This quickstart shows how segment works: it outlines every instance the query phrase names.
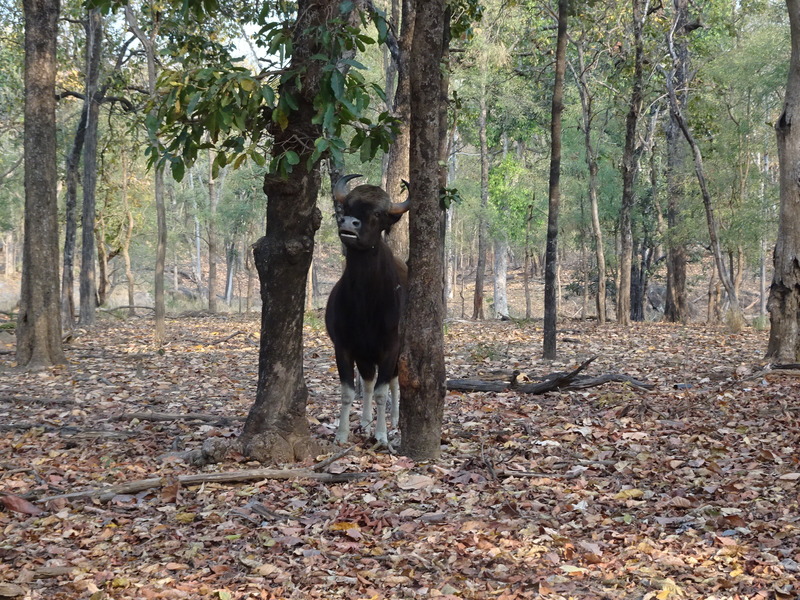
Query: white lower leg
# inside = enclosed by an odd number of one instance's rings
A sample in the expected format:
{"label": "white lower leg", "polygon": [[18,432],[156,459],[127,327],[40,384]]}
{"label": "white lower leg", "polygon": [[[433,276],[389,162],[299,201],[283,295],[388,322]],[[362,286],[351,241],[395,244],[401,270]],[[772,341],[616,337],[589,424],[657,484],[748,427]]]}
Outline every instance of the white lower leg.
{"label": "white lower leg", "polygon": [[369,434],[372,421],[372,414],[373,410],[372,406],[376,380],[374,378],[371,380],[363,379],[363,399],[361,419],[361,427],[365,434]]}
{"label": "white lower leg", "polygon": [[399,422],[399,413],[400,391],[399,381],[397,377],[395,377],[390,381],[391,403],[391,425],[392,429],[397,429]]}
{"label": "white lower leg", "polygon": [[375,402],[377,407],[376,426],[375,437],[378,443],[388,446],[388,440],[386,418],[386,404],[388,396],[389,386],[386,384],[382,384],[375,389]]}
{"label": "white lower leg", "polygon": [[341,401],[339,422],[336,437],[336,442],[344,444],[348,439],[350,426],[349,423],[350,414],[355,394],[354,389],[345,385],[341,385]]}

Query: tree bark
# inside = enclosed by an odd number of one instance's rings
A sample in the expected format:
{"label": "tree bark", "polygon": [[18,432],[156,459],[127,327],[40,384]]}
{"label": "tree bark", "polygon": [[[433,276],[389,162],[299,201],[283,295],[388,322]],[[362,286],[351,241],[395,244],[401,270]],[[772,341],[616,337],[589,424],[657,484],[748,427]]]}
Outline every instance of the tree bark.
{"label": "tree bark", "polygon": [[597,267],[597,282],[596,307],[598,323],[602,324],[606,322],[606,272],[602,230],[600,225],[598,199],[598,175],[599,169],[597,155],[592,138],[592,123],[594,118],[593,105],[593,98],[587,76],[584,53],[583,42],[576,43],[578,58],[578,71],[573,73],[577,81],[582,109],[582,119],[587,166],[589,175],[588,188],[592,226],[592,232],[595,250],[595,259]]}
{"label": "tree bark", "polygon": [[[157,347],[163,345],[166,336],[164,283],[167,237],[166,211],[164,199],[164,181],[163,168],[155,167],[154,172],[154,193],[157,221],[157,239],[154,284],[154,311],[155,315],[154,342]],[[148,83],[149,94],[154,97],[156,92],[156,67],[155,44],[159,30],[159,24],[156,19],[148,36],[140,29],[137,18],[131,6],[127,5],[125,9],[126,20],[132,32],[144,47],[147,61]],[[158,139],[150,140],[151,145],[158,145]]]}
{"label": "tree bark", "polygon": [[262,307],[258,381],[255,401],[249,412],[240,440],[244,453],[256,460],[286,462],[305,459],[317,450],[311,441],[306,414],[308,396],[303,367],[303,316],[306,281],[313,254],[314,236],[321,223],[322,216],[316,204],[320,186],[320,172],[318,162],[309,171],[305,166],[322,129],[311,121],[315,114],[314,101],[318,89],[322,63],[311,57],[324,51],[312,30],[322,27],[338,13],[339,3],[331,0],[321,1],[301,0],[298,4],[298,21],[294,29],[291,69],[301,73],[300,80],[290,79],[282,84],[282,93],[291,93],[298,107],[290,113],[286,127],[282,130],[275,125],[273,151],[277,154],[293,149],[298,155],[301,163],[286,177],[266,176],[264,188],[267,198],[267,216],[266,235],[255,244],[254,257],[260,280]]}
{"label": "tree bark", "polygon": [[217,229],[216,222],[219,193],[217,187],[217,182],[213,175],[213,153],[209,150],[208,155],[209,163],[208,182],[207,193],[208,191],[209,209],[207,230],[208,238],[208,277],[207,281],[208,285],[208,311],[215,314],[218,310],[216,289],[217,285],[217,265],[218,243]]}
{"label": "tree bark", "polygon": [[92,326],[95,322],[97,303],[97,289],[95,263],[95,234],[98,132],[99,120],[99,106],[98,89],[103,32],[101,15],[98,9],[90,9],[87,14],[86,31],[86,73],[85,96],[87,117],[83,156],[83,199],[81,225],[81,265],[79,275],[79,324],[85,327]]}
{"label": "tree bark", "polygon": [[[728,296],[731,312],[737,320],[741,319],[741,310],[733,283],[725,266],[718,231],[718,225],[714,211],[714,205],[706,181],[701,151],[687,124],[680,106],[679,107],[671,72],[667,74],[666,80],[671,112],[675,119],[692,151],[696,176],[703,200],[712,254],[720,280]],[[668,43],[672,59],[675,60],[672,30],[668,36]]]}
{"label": "tree bark", "polygon": [[16,356],[18,366],[29,369],[36,369],[66,362],[61,341],[61,331],[58,261],[53,258],[58,256],[57,176],[56,159],[57,143],[56,134],[55,95],[57,26],[60,6],[58,0],[23,0],[25,27],[25,104],[24,145],[25,167],[25,202],[23,256],[20,308],[16,330],[17,338]]}
{"label": "tree bark", "polygon": [[566,56],[568,0],[558,0],[558,22],[556,56],[556,68],[553,89],[551,117],[551,153],[549,179],[548,214],[545,274],[543,341],[543,357],[548,360],[556,359],[556,331],[558,304],[558,224],[560,205],[560,177],[563,93],[566,64]]}
{"label": "tree bark", "polygon": [[61,296],[61,302],[62,324],[65,329],[71,329],[73,325],[75,310],[73,287],[74,287],[74,269],[75,247],[77,232],[77,194],[79,179],[79,167],[85,138],[87,114],[89,103],[85,100],[70,152],[67,157],[65,174],[66,186],[64,241]]}
{"label": "tree bark", "polygon": [[489,163],[487,133],[487,112],[486,91],[485,85],[481,92],[478,122],[480,150],[480,186],[481,194],[478,227],[478,244],[472,319],[485,319],[483,300],[488,239],[488,220],[489,178]]}
{"label": "tree bark", "polygon": [[128,164],[127,159],[123,154],[122,161],[122,175],[121,194],[123,202],[123,208],[125,215],[125,229],[122,239],[121,250],[124,261],[127,286],[128,304],[128,316],[136,316],[135,299],[135,281],[133,273],[130,255],[130,246],[134,225],[134,219],[130,207],[128,195]]}
{"label": "tree bark", "polygon": [[800,225],[800,182],[797,177],[800,166],[800,0],[787,0],[791,37],[791,57],[783,111],[775,126],[776,131],[780,172],[780,209],[778,235],[773,257],[774,273],[769,295],[768,306],[771,319],[770,335],[766,356],[776,362],[785,363],[800,362]]}
{"label": "tree bark", "polygon": [[441,455],[441,430],[445,393],[444,336],[443,331],[444,305],[443,295],[444,257],[443,214],[439,196],[443,176],[440,165],[442,157],[441,137],[446,135],[446,124],[442,122],[441,107],[445,82],[442,61],[448,45],[449,20],[445,0],[429,0],[418,3],[410,63],[410,80],[412,104],[410,125],[411,213],[409,221],[410,241],[408,292],[400,363],[401,401],[400,423],[401,435],[401,452],[415,460],[436,459]]}
{"label": "tree bark", "polygon": [[[399,132],[389,150],[385,175],[383,185],[393,202],[398,202],[402,193],[402,180],[409,180],[409,148],[410,94],[409,64],[415,19],[415,2],[411,0],[402,0],[400,23],[400,35],[398,40],[399,62],[395,65],[397,85],[392,108],[394,116],[401,120]],[[409,248],[409,220],[406,216],[393,226],[386,240],[394,255],[404,261],[408,258]]]}
{"label": "tree bark", "polygon": [[[682,210],[685,196],[683,179],[684,175],[685,151],[679,126],[675,117],[671,114],[665,131],[666,143],[666,175],[668,196],[667,211],[667,225],[670,233],[667,237],[667,275],[665,309],[664,316],[668,322],[686,322],[689,317],[689,309],[686,292],[687,251],[680,230],[682,222]],[[679,111],[683,110],[688,100],[688,46],[686,35],[688,0],[674,0],[674,43],[675,59],[671,68]]]}
{"label": "tree bark", "polygon": [[616,319],[619,324],[626,325],[630,324],[631,314],[631,276],[633,249],[632,214],[635,197],[635,186],[638,169],[638,159],[636,149],[636,132],[643,100],[642,90],[644,51],[642,33],[648,2],[643,7],[641,0],[632,0],[634,47],[634,68],[630,102],[626,120],[626,130],[621,169],[623,182],[622,199],[619,221],[620,246],[619,269],[620,274],[617,287]]}

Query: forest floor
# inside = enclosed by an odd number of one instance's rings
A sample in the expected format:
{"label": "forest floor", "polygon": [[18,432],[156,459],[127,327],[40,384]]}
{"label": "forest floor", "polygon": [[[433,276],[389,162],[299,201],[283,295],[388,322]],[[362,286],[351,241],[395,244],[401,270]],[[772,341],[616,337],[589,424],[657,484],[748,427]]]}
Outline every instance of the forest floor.
{"label": "forest floor", "polygon": [[[517,369],[533,376],[568,369],[596,354],[587,375],[619,372],[656,385],[650,392],[617,382],[578,392],[528,396],[516,392],[447,394],[441,461],[417,464],[404,457],[374,452],[359,431],[350,435],[357,447],[327,467],[329,473],[363,473],[361,480],[333,483],[304,478],[182,484],[177,478],[259,468],[239,457],[202,469],[182,462],[179,451],[199,447],[207,437],[235,437],[253,399],[257,365],[258,318],[228,316],[169,319],[169,342],[160,353],[151,346],[152,320],[107,321],[73,338],[67,349],[69,367],[32,374],[14,372],[12,354],[0,354],[0,596],[32,599],[271,598],[376,599],[427,598],[456,599],[797,599],[800,589],[800,380],[793,372],[763,370],[767,333],[747,328],[740,333],[699,325],[634,324],[630,329],[573,320],[561,324],[558,363],[542,362],[540,323],[450,321],[446,327],[448,377],[486,377],[491,371]],[[331,348],[320,322],[311,318],[306,335],[306,370],[310,391],[308,413],[314,435],[332,444],[339,392]],[[46,498],[155,477],[164,478],[143,491],[101,497]],[[191,414],[208,420],[154,420],[158,413]]]}

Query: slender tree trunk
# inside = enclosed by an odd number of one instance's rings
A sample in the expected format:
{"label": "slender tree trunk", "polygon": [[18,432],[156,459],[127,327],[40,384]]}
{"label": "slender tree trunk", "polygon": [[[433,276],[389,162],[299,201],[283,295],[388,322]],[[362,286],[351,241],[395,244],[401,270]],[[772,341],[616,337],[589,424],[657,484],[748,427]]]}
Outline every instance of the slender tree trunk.
{"label": "slender tree trunk", "polygon": [[409,272],[408,291],[400,365],[400,376],[402,389],[400,421],[401,437],[401,452],[416,460],[438,459],[441,452],[441,430],[445,393],[443,275],[443,233],[444,220],[439,197],[443,179],[440,162],[443,157],[441,139],[446,133],[446,126],[442,121],[442,96],[446,84],[442,63],[448,44],[449,20],[445,0],[430,0],[418,4],[410,65],[410,80],[412,104],[410,128],[411,199]]}
{"label": "slender tree trunk", "polygon": [[642,90],[644,53],[642,32],[649,2],[645,0],[644,7],[641,0],[632,0],[634,43],[634,69],[630,102],[626,122],[626,132],[622,160],[622,177],[623,181],[622,200],[619,221],[620,249],[619,268],[619,277],[617,291],[616,317],[619,324],[626,325],[630,324],[631,314],[631,296],[630,291],[633,250],[632,213],[635,200],[635,185],[638,168],[638,159],[636,149],[636,132],[643,100]]}
{"label": "slender tree trunk", "polygon": [[23,0],[25,28],[25,99],[24,114],[25,199],[23,257],[20,306],[17,324],[16,360],[19,366],[30,370],[66,363],[61,341],[60,300],[58,270],[58,239],[55,90],[57,64],[56,49],[57,26],[60,6],[58,0]]}
{"label": "slender tree trunk", "polygon": [[603,241],[603,236],[599,217],[598,194],[598,175],[599,169],[597,155],[592,138],[592,125],[594,117],[593,104],[593,98],[587,76],[584,54],[583,42],[575,44],[578,51],[578,71],[573,73],[578,83],[578,87],[582,109],[582,124],[586,156],[585,157],[589,174],[588,189],[595,254],[595,259],[597,267],[597,282],[596,305],[598,324],[606,323],[606,270]]}
{"label": "slender tree trunk", "polygon": [[82,154],[86,130],[86,124],[89,102],[86,98],[74,137],[72,147],[66,161],[66,189],[63,262],[61,296],[61,304],[62,324],[65,329],[71,329],[73,325],[75,312],[74,293],[74,269],[75,249],[77,233],[77,193],[79,181],[79,174],[80,158]]}
{"label": "slender tree trunk", "polygon": [[[667,163],[666,174],[668,196],[667,209],[667,225],[670,233],[667,237],[667,275],[664,319],[671,322],[685,322],[690,317],[686,291],[687,251],[680,230],[683,221],[682,212],[685,201],[684,171],[685,159],[685,148],[679,125],[675,116],[671,113],[665,130]],[[672,71],[678,109],[683,111],[688,100],[688,82],[689,58],[686,31],[688,0],[674,0],[673,40],[675,53]]]}
{"label": "slender tree trunk", "polygon": [[128,307],[128,316],[136,316],[135,301],[135,283],[130,255],[130,247],[134,226],[134,221],[133,214],[130,208],[128,193],[128,163],[126,158],[123,154],[122,161],[122,189],[121,193],[126,221],[121,250],[125,266],[125,272],[127,285]]}
{"label": "slender tree trunk", "polygon": [[558,27],[555,66],[555,78],[553,88],[551,119],[551,156],[550,160],[548,217],[545,274],[543,352],[543,357],[548,360],[555,360],[557,351],[556,340],[556,331],[558,307],[558,223],[560,207],[560,178],[563,90],[566,65],[566,56],[568,0],[558,0]]}
{"label": "slender tree trunk", "polygon": [[800,182],[797,177],[800,166],[800,0],[787,0],[791,35],[791,56],[783,112],[775,125],[780,169],[780,207],[778,235],[773,258],[774,272],[768,301],[771,323],[767,357],[776,362],[793,363],[800,362],[800,226]]}
{"label": "slender tree trunk", "polygon": [[[166,337],[165,314],[164,281],[166,256],[167,234],[166,211],[164,197],[164,177],[162,168],[154,168],[154,193],[157,221],[157,239],[154,284],[154,309],[155,315],[154,342],[157,347],[163,345]],[[148,36],[139,27],[138,21],[131,5],[126,5],[125,10],[126,20],[130,28],[145,49],[148,77],[148,87],[150,95],[155,97],[156,87],[156,67],[155,42],[158,36],[159,22],[155,21]],[[150,140],[151,145],[158,146],[158,139]]]}
{"label": "slender tree trunk", "polygon": [[477,265],[476,269],[472,319],[485,319],[483,299],[488,239],[488,224],[487,219],[489,192],[489,163],[487,133],[487,113],[486,92],[485,87],[481,93],[478,123],[479,129],[480,153],[480,186],[481,194],[478,231]]}
{"label": "slender tree trunk", "polygon": [[[675,118],[693,154],[695,170],[704,205],[712,253],[720,280],[729,298],[730,304],[730,310],[736,320],[740,320],[742,316],[735,289],[732,281],[725,267],[718,231],[718,225],[714,211],[714,205],[706,182],[702,156],[700,149],[686,123],[682,112],[679,107],[673,81],[669,72],[666,79],[671,111]],[[673,60],[675,59],[671,33],[668,40]]]}
{"label": "slender tree trunk", "polygon": [[[397,85],[394,96],[393,115],[401,120],[400,130],[394,142],[390,147],[387,159],[387,166],[384,179],[384,188],[395,203],[402,194],[402,181],[409,179],[409,128],[411,99],[410,89],[409,63],[415,20],[415,0],[402,0],[400,13],[400,35],[398,40],[399,62],[395,65]],[[402,260],[406,260],[409,252],[409,220],[406,216],[393,226],[386,240],[394,255]],[[397,0],[393,0],[393,15],[397,15]]]}
{"label": "slender tree trunk", "polygon": [[211,151],[209,151],[209,178],[208,182],[209,216],[207,229],[208,239],[208,309],[211,314],[216,313],[218,309],[216,289],[217,285],[217,266],[218,240],[216,222],[218,201],[219,195],[217,188],[217,181],[213,178],[212,167],[213,157]]}
{"label": "slender tree trunk", "polygon": [[79,277],[79,297],[80,311],[79,324],[84,327],[94,325],[97,303],[97,288],[95,266],[95,230],[98,128],[99,122],[99,106],[98,89],[103,36],[102,19],[99,9],[88,10],[86,29],[87,36],[85,100],[87,104],[87,116],[83,160],[83,188],[81,262]]}
{"label": "slender tree trunk", "polygon": [[531,273],[531,246],[530,242],[531,230],[531,226],[533,218],[533,204],[529,204],[527,208],[525,235],[525,248],[523,274],[523,281],[525,297],[526,311],[526,319],[532,319],[532,300],[529,280]]}

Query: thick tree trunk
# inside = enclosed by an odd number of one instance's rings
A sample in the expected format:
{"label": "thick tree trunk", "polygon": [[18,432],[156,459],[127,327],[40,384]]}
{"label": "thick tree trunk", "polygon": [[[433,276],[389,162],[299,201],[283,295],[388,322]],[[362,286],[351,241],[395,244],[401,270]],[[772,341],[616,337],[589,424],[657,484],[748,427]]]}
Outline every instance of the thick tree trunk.
{"label": "thick tree trunk", "polygon": [[791,58],[783,112],[775,126],[776,130],[780,171],[780,210],[778,236],[773,259],[774,273],[769,295],[768,308],[771,319],[771,325],[767,357],[777,362],[793,363],[800,362],[800,226],[800,182],[797,177],[800,166],[800,0],[787,0],[791,35]]}
{"label": "thick tree trunk", "polygon": [[558,0],[558,22],[555,73],[553,88],[551,119],[551,155],[550,160],[548,216],[545,276],[543,340],[543,357],[548,360],[556,359],[556,332],[558,305],[558,223],[560,207],[560,177],[563,92],[566,63],[568,0]]}
{"label": "thick tree trunk", "polygon": [[473,319],[484,319],[484,305],[483,300],[488,240],[488,209],[489,187],[488,181],[489,177],[489,163],[487,133],[487,115],[486,90],[484,89],[481,93],[478,123],[479,129],[480,153],[480,188],[481,192],[480,209],[478,220],[478,239],[477,262],[473,303]]}
{"label": "thick tree trunk", "polygon": [[317,450],[310,437],[306,415],[308,392],[304,378],[302,333],[306,281],[313,254],[314,236],[321,223],[321,214],[316,204],[320,186],[320,174],[318,162],[309,170],[305,168],[313,147],[313,142],[320,134],[320,126],[312,123],[321,63],[310,58],[322,50],[312,31],[323,26],[339,11],[339,2],[302,0],[298,4],[298,22],[294,28],[292,68],[304,74],[300,82],[286,82],[298,106],[288,117],[288,123],[284,129],[275,128],[273,150],[277,154],[292,150],[298,154],[301,163],[285,178],[266,176],[264,189],[267,195],[267,234],[254,245],[254,256],[261,287],[262,308],[258,382],[255,401],[249,412],[240,440],[244,454],[261,461],[286,462],[305,459]]}
{"label": "thick tree trunk", "polygon": [[102,19],[99,9],[88,10],[86,28],[87,39],[85,100],[87,104],[87,116],[83,158],[83,200],[81,224],[82,228],[81,243],[81,264],[79,276],[79,305],[80,309],[79,324],[85,327],[94,325],[97,305],[97,287],[95,265],[95,233],[98,131],[99,119],[99,106],[98,89],[103,36]]}
{"label": "thick tree trunk", "polygon": [[418,5],[412,47],[410,78],[412,104],[410,128],[411,201],[408,295],[400,364],[400,377],[402,389],[400,421],[402,453],[416,460],[437,459],[441,452],[441,430],[445,393],[444,338],[443,333],[444,304],[443,297],[443,212],[440,205],[439,192],[442,184],[441,161],[441,136],[445,135],[446,126],[441,117],[442,92],[445,84],[442,62],[447,47],[448,13],[444,0],[429,0]]}
{"label": "thick tree trunk", "polygon": [[61,343],[61,329],[58,260],[58,237],[55,90],[57,25],[60,7],[58,0],[23,0],[25,27],[25,104],[24,145],[25,167],[25,203],[23,255],[20,308],[16,332],[17,337],[16,356],[18,366],[30,369],[42,368],[66,362]]}

